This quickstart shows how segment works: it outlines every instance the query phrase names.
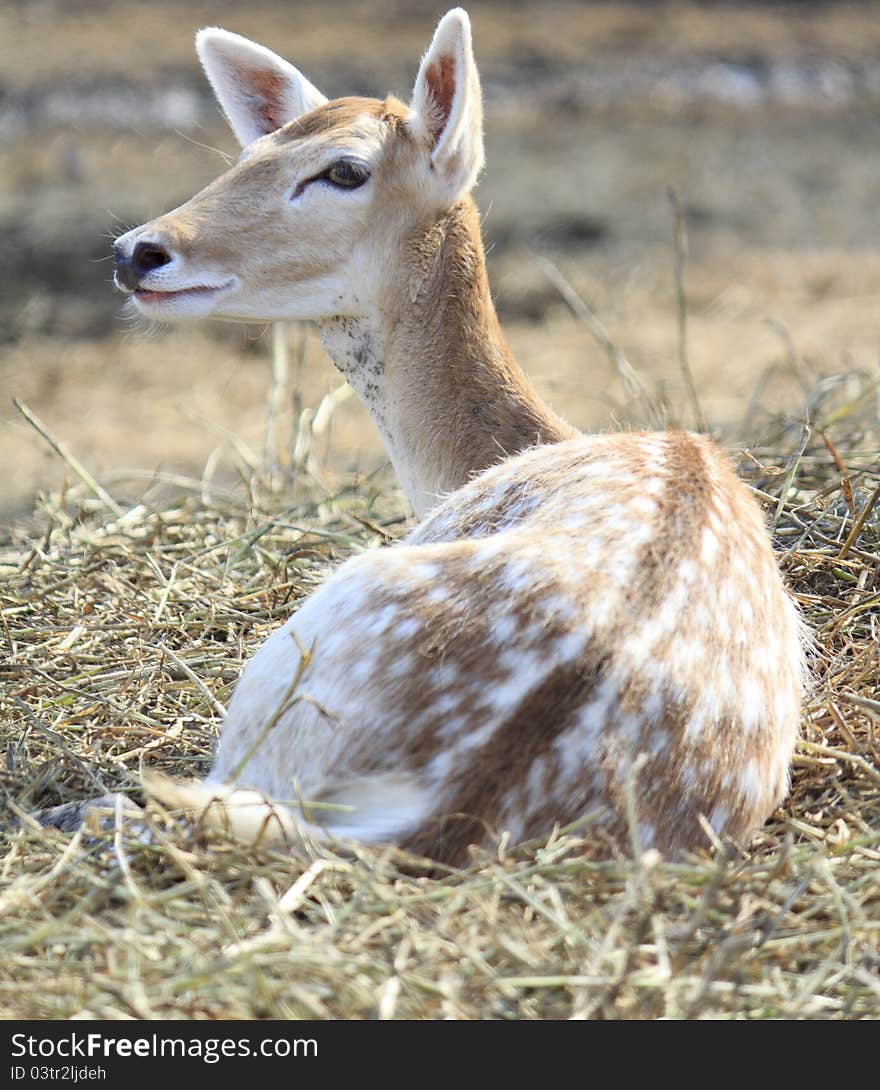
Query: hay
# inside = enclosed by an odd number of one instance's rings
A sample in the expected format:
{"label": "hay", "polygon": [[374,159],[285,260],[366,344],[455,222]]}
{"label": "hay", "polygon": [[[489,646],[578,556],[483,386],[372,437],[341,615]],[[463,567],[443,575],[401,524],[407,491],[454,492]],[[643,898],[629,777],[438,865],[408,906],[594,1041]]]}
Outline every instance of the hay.
{"label": "hay", "polygon": [[[147,840],[120,821],[109,834],[64,836],[27,821],[7,828],[0,877],[0,1016],[23,1018],[240,1018],[873,1017],[880,1015],[880,577],[880,437],[876,380],[857,373],[818,385],[811,406],[812,429],[753,416],[753,433],[765,435],[742,456],[742,472],[766,500],[785,571],[816,636],[816,685],[806,709],[790,797],[744,853],[728,844],[673,864],[652,854],[601,859],[586,827],[556,831],[547,842],[478,855],[464,871],[429,875],[423,864],[392,849],[320,850],[297,858],[244,848],[219,835],[201,846],[160,815],[150,815]],[[226,491],[197,482],[152,505],[126,505],[123,483],[104,481],[122,515],[84,482],[41,499],[32,520],[1,540],[0,720],[6,753],[1,789],[12,816],[119,788],[137,798],[140,762],[177,775],[203,775],[223,709],[243,665],[272,628],[295,609],[329,564],[402,533],[402,505],[396,495],[370,485],[329,497],[315,481],[281,487],[249,470],[244,490]]]}

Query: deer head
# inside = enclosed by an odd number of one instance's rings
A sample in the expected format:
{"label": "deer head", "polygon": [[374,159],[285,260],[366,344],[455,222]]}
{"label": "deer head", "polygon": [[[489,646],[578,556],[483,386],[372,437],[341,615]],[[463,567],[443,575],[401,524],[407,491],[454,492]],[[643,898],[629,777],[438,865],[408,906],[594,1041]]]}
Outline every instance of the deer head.
{"label": "deer head", "polygon": [[470,23],[465,12],[456,8],[443,17],[418,71],[409,107],[396,99],[342,98],[329,102],[297,69],[264,47],[219,28],[203,29],[196,38],[197,52],[217,98],[243,150],[237,164],[182,206],[120,237],[115,244],[117,286],[129,294],[140,313],[161,320],[200,316],[237,320],[318,319],[361,316],[383,305],[382,295],[398,276],[400,246],[412,232],[457,203],[471,190],[483,162],[481,89],[471,47]]}

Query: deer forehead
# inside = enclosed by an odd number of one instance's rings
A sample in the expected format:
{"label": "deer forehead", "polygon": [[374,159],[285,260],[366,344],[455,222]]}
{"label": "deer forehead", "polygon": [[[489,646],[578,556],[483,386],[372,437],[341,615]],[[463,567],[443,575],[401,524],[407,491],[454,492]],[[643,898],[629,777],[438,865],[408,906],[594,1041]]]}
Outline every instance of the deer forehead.
{"label": "deer forehead", "polygon": [[271,159],[289,165],[310,165],[348,154],[361,158],[374,167],[390,149],[412,142],[404,123],[408,113],[407,107],[393,99],[383,101],[365,98],[346,98],[332,101],[288,123],[244,148],[239,158],[239,165],[255,160]]}
{"label": "deer forehead", "polygon": [[384,100],[352,96],[331,101],[287,123],[269,136],[281,143],[294,140],[342,132],[365,125],[382,126],[388,129],[396,129],[408,119],[410,112],[408,107],[391,96]]}

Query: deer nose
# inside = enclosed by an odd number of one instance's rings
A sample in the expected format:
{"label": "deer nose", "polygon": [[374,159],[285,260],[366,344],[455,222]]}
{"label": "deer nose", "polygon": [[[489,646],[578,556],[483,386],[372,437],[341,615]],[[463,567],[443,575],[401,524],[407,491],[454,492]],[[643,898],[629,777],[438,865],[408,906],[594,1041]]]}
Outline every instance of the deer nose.
{"label": "deer nose", "polygon": [[138,241],[129,256],[125,247],[118,240],[113,247],[116,264],[116,279],[118,284],[134,291],[140,284],[141,279],[149,273],[171,262],[172,257],[162,245],[156,242],[146,241]]}

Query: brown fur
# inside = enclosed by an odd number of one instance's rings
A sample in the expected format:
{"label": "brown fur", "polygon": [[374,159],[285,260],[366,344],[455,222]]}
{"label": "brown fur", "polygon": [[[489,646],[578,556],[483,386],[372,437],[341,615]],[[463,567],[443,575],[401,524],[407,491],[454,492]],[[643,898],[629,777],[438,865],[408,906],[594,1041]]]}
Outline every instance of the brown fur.
{"label": "brown fur", "polygon": [[[499,324],[490,293],[477,209],[469,196],[436,219],[416,227],[405,240],[397,283],[391,294],[397,297],[401,316],[394,333],[394,365],[390,377],[410,408],[408,425],[413,446],[429,446],[442,491],[453,491],[478,472],[503,458],[539,443],[556,442],[579,433],[540,402],[514,359]],[[408,295],[405,306],[399,296]]]}
{"label": "brown fur", "polygon": [[394,125],[405,116],[406,107],[395,99],[390,97],[384,101],[364,97],[350,96],[331,101],[287,123],[276,132],[274,139],[279,145],[323,135],[335,130],[345,130],[365,115]]}

